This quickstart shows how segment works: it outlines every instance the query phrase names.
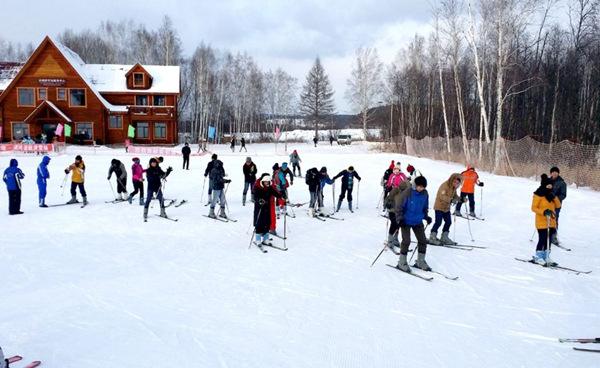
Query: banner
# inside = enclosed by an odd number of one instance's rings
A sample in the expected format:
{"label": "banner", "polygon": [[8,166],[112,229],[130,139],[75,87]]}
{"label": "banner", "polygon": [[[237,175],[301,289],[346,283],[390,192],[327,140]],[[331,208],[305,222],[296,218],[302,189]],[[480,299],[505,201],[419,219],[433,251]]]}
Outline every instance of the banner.
{"label": "banner", "polygon": [[53,144],[0,144],[0,152],[12,151],[16,151],[26,153],[44,153],[53,152],[55,149]]}
{"label": "banner", "polygon": [[64,127],[65,137],[71,137],[71,129],[70,125],[66,125],[66,123]]}
{"label": "banner", "polygon": [[62,135],[64,128],[63,124],[61,123],[59,124],[58,124],[55,131],[55,135],[58,136],[62,136]]}
{"label": "banner", "polygon": [[135,128],[131,125],[129,125],[128,128],[128,137],[133,138],[135,137]]}
{"label": "banner", "polygon": [[280,128],[277,126],[275,129],[275,139],[278,140],[279,140],[281,133]]}
{"label": "banner", "polygon": [[213,126],[209,126],[208,129],[208,138],[210,139],[214,139],[216,134],[216,128]]}

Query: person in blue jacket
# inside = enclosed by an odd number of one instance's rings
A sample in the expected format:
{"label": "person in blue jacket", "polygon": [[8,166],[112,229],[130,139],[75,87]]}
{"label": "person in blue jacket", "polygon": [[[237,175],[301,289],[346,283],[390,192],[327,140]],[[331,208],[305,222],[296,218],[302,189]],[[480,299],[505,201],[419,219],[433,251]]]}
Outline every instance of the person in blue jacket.
{"label": "person in blue jacket", "polygon": [[37,183],[39,194],[39,207],[45,208],[49,207],[45,204],[45,200],[47,192],[47,181],[50,177],[50,175],[47,167],[50,161],[50,156],[44,156],[41,163],[39,165],[37,171]]}
{"label": "person in blue jacket", "polygon": [[355,170],[353,166],[349,166],[348,170],[343,170],[331,179],[335,181],[336,179],[341,177],[341,181],[342,185],[341,189],[341,193],[338,200],[336,212],[339,212],[343,200],[347,192],[348,207],[350,212],[353,212],[352,203],[353,199],[352,194],[354,181],[355,177],[360,182],[361,178]]}
{"label": "person in blue jacket", "polygon": [[326,184],[332,185],[334,182],[329,176],[327,172],[327,168],[326,167],[322,167],[319,172],[320,174],[320,184],[318,188],[319,191],[317,196],[318,202],[318,214],[324,215],[328,215],[327,214],[324,209],[324,196],[323,191]]}
{"label": "person in blue jacket", "polygon": [[21,199],[21,181],[25,176],[23,172],[18,167],[18,161],[15,159],[11,159],[9,168],[4,171],[3,180],[6,184],[8,192],[9,198],[9,215],[13,215],[24,214],[20,211]]}
{"label": "person in blue jacket", "polygon": [[427,244],[423,222],[424,219],[429,225],[433,220],[428,215],[429,198],[426,190],[427,184],[426,177],[420,176],[415,179],[414,187],[409,187],[401,193],[401,197],[395,210],[396,221],[400,225],[400,229],[402,238],[398,268],[406,272],[412,272],[407,262],[407,256],[409,247],[411,240],[410,231],[412,230],[417,238],[418,256],[416,264],[413,266],[426,271],[432,271],[425,259]]}

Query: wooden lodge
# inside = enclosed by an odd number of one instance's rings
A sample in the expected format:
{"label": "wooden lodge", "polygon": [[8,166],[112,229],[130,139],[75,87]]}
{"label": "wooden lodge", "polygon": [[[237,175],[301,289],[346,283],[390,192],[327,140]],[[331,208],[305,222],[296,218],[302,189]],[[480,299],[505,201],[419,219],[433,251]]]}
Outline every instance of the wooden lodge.
{"label": "wooden lodge", "polygon": [[[71,137],[66,138],[67,143],[102,144],[124,143],[126,139],[137,144],[172,144],[178,142],[177,127],[178,114],[177,107],[180,90],[180,70],[177,66],[91,64],[86,64],[76,53],[47,36],[25,63],[0,63],[0,118],[2,142],[21,141],[26,135],[37,141],[45,133],[51,143],[58,124],[71,126]],[[129,125],[135,129],[135,138],[128,138]],[[63,133],[57,140],[66,141]]]}

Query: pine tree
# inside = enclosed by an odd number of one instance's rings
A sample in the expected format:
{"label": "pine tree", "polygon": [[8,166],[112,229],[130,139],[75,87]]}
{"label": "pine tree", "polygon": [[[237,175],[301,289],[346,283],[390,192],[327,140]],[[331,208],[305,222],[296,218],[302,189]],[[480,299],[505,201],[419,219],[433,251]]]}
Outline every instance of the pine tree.
{"label": "pine tree", "polygon": [[309,72],[301,95],[300,107],[300,111],[304,116],[304,120],[315,124],[315,136],[317,136],[320,122],[335,112],[333,97],[334,92],[332,88],[328,77],[318,57],[315,63]]}

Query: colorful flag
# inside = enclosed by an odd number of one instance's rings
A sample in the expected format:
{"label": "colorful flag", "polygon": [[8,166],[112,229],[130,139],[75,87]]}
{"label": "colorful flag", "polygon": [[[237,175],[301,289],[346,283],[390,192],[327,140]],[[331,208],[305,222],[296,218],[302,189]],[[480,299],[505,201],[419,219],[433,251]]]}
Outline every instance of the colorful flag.
{"label": "colorful flag", "polygon": [[132,138],[135,137],[135,128],[131,125],[129,125],[128,128],[128,137]]}
{"label": "colorful flag", "polygon": [[55,135],[58,136],[62,136],[62,135],[64,128],[63,124],[58,124],[55,131]]}
{"label": "colorful flag", "polygon": [[65,137],[71,137],[71,129],[70,125],[65,125],[64,127]]}
{"label": "colorful flag", "polygon": [[209,126],[208,129],[208,138],[210,139],[214,139],[216,134],[216,128],[213,126]]}
{"label": "colorful flag", "polygon": [[279,138],[281,134],[280,128],[277,126],[275,129],[275,134],[274,132],[276,140],[279,140]]}
{"label": "colorful flag", "polygon": [[0,128],[0,144],[2,141],[3,128],[1,125]]}

